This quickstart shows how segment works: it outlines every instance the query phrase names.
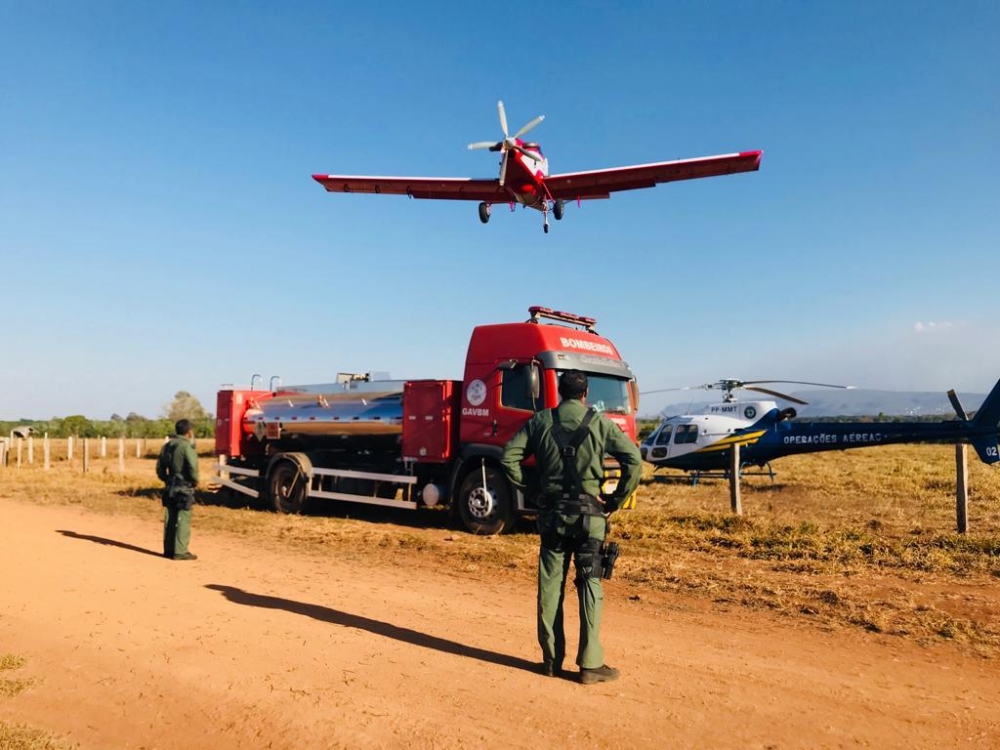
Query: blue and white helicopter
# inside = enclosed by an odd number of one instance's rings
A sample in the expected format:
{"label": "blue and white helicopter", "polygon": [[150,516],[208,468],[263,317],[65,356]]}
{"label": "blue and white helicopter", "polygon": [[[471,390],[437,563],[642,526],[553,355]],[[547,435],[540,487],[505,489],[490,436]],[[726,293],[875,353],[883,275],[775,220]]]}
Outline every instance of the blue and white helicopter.
{"label": "blue and white helicopter", "polygon": [[764,383],[785,383],[840,388],[851,387],[799,381],[748,381],[725,379],[698,387],[723,390],[722,403],[712,404],[697,414],[662,417],[656,428],[642,443],[640,448],[643,459],[659,468],[669,468],[698,473],[728,470],[733,446],[739,444],[741,466],[766,467],[772,460],[790,455],[903,443],[950,442],[970,442],[982,461],[990,465],[1000,461],[998,442],[1000,415],[1000,380],[972,417],[968,416],[953,389],[947,393],[958,419],[931,423],[826,422],[792,422],[797,413],[793,407],[781,408],[772,400],[738,401],[733,392],[739,389],[761,392],[800,405],[807,402],[758,385]]}

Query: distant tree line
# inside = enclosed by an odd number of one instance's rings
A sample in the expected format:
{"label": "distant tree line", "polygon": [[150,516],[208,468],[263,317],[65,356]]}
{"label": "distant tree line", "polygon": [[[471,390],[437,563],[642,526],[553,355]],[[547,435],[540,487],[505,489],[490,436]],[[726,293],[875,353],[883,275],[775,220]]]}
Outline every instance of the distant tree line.
{"label": "distant tree line", "polygon": [[203,409],[197,398],[185,391],[179,391],[172,402],[164,406],[160,417],[151,419],[133,412],[124,417],[113,413],[108,420],[92,420],[82,415],[73,415],[42,420],[25,419],[17,421],[0,421],[0,436],[9,435],[14,428],[25,426],[33,427],[38,435],[47,434],[54,438],[78,437],[139,438],[160,438],[173,434],[175,422],[183,418],[189,419],[194,427],[195,436],[201,438],[214,437],[214,416]]}

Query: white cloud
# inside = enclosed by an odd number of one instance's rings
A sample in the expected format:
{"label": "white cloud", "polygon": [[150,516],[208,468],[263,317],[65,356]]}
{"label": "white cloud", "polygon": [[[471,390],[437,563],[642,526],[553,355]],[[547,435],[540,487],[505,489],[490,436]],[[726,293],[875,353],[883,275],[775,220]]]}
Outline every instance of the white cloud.
{"label": "white cloud", "polygon": [[955,327],[957,325],[949,321],[938,323],[931,321],[925,323],[918,321],[913,325],[913,330],[917,333],[930,333],[946,331]]}

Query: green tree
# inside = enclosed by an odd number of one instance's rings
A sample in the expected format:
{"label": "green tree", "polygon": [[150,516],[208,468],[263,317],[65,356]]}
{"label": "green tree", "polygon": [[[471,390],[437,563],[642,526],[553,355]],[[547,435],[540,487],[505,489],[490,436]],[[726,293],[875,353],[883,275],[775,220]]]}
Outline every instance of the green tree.
{"label": "green tree", "polygon": [[149,428],[150,420],[134,412],[129,412],[124,421],[125,425],[125,433],[127,437],[134,438],[148,437],[147,432]]}
{"label": "green tree", "polygon": [[80,437],[97,437],[97,432],[92,422],[82,415],[72,415],[62,419],[62,427],[61,431],[64,436],[74,435]]}
{"label": "green tree", "polygon": [[184,419],[199,423],[204,422],[209,416],[197,398],[188,392],[178,390],[172,402],[164,406],[163,417],[172,422]]}

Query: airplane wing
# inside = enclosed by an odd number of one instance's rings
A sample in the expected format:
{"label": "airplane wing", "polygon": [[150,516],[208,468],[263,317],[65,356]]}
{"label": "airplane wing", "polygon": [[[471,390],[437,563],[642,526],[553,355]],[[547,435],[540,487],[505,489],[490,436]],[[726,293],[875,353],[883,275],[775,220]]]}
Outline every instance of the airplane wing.
{"label": "airplane wing", "polygon": [[591,197],[607,197],[610,192],[653,187],[660,183],[754,171],[759,169],[762,154],[760,150],[731,154],[589,171],[552,175],[545,179],[545,183],[553,199],[585,199]]}
{"label": "airplane wing", "polygon": [[510,202],[511,198],[507,191],[499,185],[499,179],[410,177],[356,176],[314,174],[313,178],[329,192],[407,195],[412,198],[481,201],[489,203],[501,203]]}

